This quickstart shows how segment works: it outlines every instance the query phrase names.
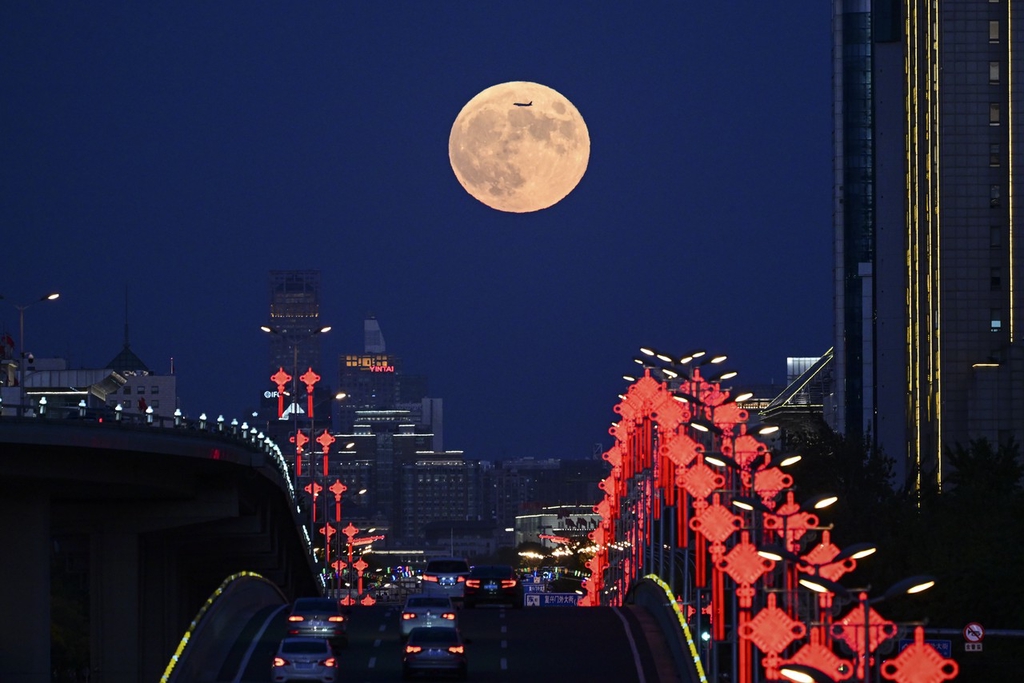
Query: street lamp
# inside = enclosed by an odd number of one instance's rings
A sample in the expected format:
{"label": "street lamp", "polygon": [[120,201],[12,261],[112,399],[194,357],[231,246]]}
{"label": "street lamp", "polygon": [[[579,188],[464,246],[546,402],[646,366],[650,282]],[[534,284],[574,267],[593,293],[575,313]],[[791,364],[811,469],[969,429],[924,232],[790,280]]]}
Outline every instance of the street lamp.
{"label": "street lamp", "polygon": [[861,657],[862,677],[863,683],[870,683],[871,671],[871,606],[896,596],[919,593],[932,587],[936,582],[932,576],[919,575],[906,578],[894,584],[881,595],[873,598],[868,597],[869,587],[852,591],[833,581],[819,576],[799,579],[800,584],[816,592],[830,592],[846,600],[857,600],[863,611],[864,625],[862,651],[857,654]]}
{"label": "street lamp", "polygon": [[[22,304],[12,304],[17,310],[19,314],[19,351],[20,355],[19,366],[19,375],[20,397],[21,409],[24,410],[24,406],[26,393],[25,384],[25,362],[27,355],[25,351],[24,340],[24,314],[25,310],[35,303],[46,301],[52,301],[58,299],[60,296],[59,292],[52,292],[28,303]],[[5,299],[4,295],[0,295],[0,299]]]}
{"label": "street lamp", "polygon": [[798,683],[831,683],[835,680],[830,676],[819,670],[810,666],[798,664],[785,664],[779,668],[779,674],[788,680]]}

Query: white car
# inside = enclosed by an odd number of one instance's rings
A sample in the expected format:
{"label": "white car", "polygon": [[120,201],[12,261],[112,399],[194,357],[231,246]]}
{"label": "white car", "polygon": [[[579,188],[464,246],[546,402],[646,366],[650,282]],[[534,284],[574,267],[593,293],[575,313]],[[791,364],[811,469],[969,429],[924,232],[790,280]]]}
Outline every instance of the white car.
{"label": "white car", "polygon": [[457,628],[457,617],[456,608],[449,597],[441,595],[416,594],[408,597],[401,613],[400,620],[401,636],[406,638],[413,628],[421,627],[428,628],[436,627]]}
{"label": "white car", "polygon": [[470,572],[469,562],[464,558],[444,557],[430,560],[427,564],[422,575],[422,592],[432,595],[444,595],[461,604],[464,594],[465,581]]}
{"label": "white car", "polygon": [[293,637],[282,640],[276,653],[272,665],[271,680],[275,682],[296,681],[309,681],[319,683],[335,683],[338,675],[338,662],[334,654],[331,644],[327,639],[302,637]]}

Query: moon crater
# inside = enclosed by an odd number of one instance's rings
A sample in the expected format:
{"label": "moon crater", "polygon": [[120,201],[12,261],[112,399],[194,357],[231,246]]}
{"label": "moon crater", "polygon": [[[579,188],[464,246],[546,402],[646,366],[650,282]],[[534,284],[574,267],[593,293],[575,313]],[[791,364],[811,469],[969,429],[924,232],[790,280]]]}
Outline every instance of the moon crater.
{"label": "moon crater", "polygon": [[449,159],[459,183],[476,199],[497,210],[518,213],[534,212],[552,206],[574,189],[584,174],[589,160],[590,139],[587,128],[577,109],[557,91],[537,83],[518,81],[496,85],[484,90],[467,103],[454,122],[449,141]]}

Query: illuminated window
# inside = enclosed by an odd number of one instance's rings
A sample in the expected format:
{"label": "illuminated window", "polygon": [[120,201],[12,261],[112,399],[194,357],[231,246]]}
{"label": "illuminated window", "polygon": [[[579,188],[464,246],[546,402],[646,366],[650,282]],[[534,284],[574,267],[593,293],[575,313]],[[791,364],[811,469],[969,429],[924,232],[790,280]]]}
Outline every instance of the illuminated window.
{"label": "illuminated window", "polygon": [[995,84],[999,83],[1000,77],[1000,73],[999,62],[989,62],[989,80],[990,84]]}
{"label": "illuminated window", "polygon": [[998,309],[992,309],[991,312],[991,324],[990,322],[992,332],[997,332],[1001,331],[1001,324],[1000,313]]}
{"label": "illuminated window", "polygon": [[990,125],[999,125],[1000,121],[1000,107],[998,103],[990,103],[990,111],[989,115],[990,121]]}
{"label": "illuminated window", "polygon": [[999,21],[989,21],[989,37],[990,43],[995,43],[999,42]]}

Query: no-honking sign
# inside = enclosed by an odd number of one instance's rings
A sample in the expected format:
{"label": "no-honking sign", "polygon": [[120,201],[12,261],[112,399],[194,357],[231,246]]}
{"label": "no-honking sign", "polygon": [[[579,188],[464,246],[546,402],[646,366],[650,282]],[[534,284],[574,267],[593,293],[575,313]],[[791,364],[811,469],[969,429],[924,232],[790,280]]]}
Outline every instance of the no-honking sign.
{"label": "no-honking sign", "polygon": [[963,634],[965,641],[972,643],[980,643],[984,637],[984,629],[980,623],[975,622],[971,622],[964,627]]}

